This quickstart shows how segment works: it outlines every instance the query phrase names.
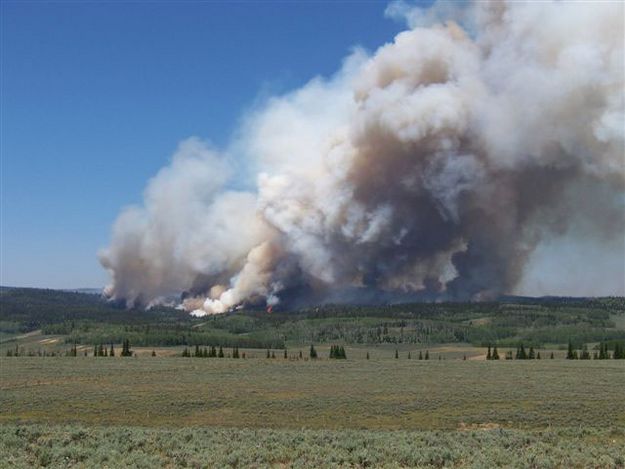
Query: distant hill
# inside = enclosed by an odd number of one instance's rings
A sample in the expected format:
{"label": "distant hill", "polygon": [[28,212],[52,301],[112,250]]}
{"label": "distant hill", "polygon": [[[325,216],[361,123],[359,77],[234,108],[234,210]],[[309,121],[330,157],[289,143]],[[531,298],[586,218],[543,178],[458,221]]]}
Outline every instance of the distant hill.
{"label": "distant hill", "polygon": [[138,309],[127,310],[109,302],[91,289],[77,291],[0,287],[0,334],[5,336],[40,329],[47,334],[65,335],[68,341],[81,343],[118,342],[129,336],[136,345],[173,345],[214,344],[264,347],[278,347],[288,343],[304,344],[330,342],[353,344],[400,344],[459,343],[512,345],[521,342],[528,344],[566,344],[569,340],[579,343],[625,339],[625,297],[588,298],[530,297],[507,296],[491,302],[410,303],[386,305],[328,305],[290,310],[275,309],[270,315],[264,309],[244,309],[223,315],[194,318],[185,312],[174,308],[162,306],[148,310]]}

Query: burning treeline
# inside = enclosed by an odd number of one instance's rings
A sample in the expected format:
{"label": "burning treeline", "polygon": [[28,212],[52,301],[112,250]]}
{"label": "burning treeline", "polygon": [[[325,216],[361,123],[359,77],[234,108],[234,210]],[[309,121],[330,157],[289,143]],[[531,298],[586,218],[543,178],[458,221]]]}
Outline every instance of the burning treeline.
{"label": "burning treeline", "polygon": [[[299,90],[269,100],[247,118],[236,142],[220,153],[194,137],[181,143],[171,162],[152,179],[146,188],[144,206],[125,209],[114,225],[111,245],[99,257],[113,278],[106,294],[129,304],[150,304],[169,294],[185,292],[184,307],[198,313],[221,313],[246,302],[271,305],[291,297],[338,300],[349,291],[377,292],[384,296],[419,294],[447,298],[485,298],[515,290],[530,254],[542,241],[563,235],[596,239],[598,243],[622,239],[625,226],[623,3],[479,2],[459,10],[447,11],[455,20],[437,21],[443,9],[436,5],[427,12],[393,3],[388,12],[404,11],[411,27],[371,55],[357,49],[331,79],[315,78]],[[248,180],[248,190],[233,189]]]}

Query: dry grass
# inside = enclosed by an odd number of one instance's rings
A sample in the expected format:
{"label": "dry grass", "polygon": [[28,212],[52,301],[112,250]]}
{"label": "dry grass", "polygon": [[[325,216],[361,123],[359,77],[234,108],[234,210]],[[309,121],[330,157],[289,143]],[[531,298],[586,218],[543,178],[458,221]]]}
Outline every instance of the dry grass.
{"label": "dry grass", "polygon": [[557,360],[494,362],[453,360],[430,361],[384,359],[333,361],[329,360],[307,361],[256,358],[243,360],[149,357],[127,358],[58,357],[54,358],[27,357],[11,358],[2,357],[2,379],[0,383],[0,422],[31,422],[166,426],[207,426],[342,429],[400,429],[407,430],[456,429],[461,425],[496,424],[506,428],[542,429],[550,427],[586,426],[600,428],[625,424],[625,400],[621,396],[625,385],[625,361],[570,361]]}

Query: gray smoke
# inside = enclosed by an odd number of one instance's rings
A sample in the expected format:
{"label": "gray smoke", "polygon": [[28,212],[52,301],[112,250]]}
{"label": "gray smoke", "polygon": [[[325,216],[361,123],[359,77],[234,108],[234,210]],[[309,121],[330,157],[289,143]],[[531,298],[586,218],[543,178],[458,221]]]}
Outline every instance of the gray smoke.
{"label": "gray smoke", "polygon": [[[344,292],[377,292],[386,300],[414,295],[476,300],[516,291],[530,257],[541,244],[562,236],[616,247],[616,255],[625,255],[625,188],[624,5],[620,2],[479,2],[461,10],[450,8],[449,2],[425,11],[394,2],[386,11],[390,16],[404,15],[411,27],[370,56],[358,49],[331,79],[316,78],[297,91],[273,98],[247,118],[230,150],[220,153],[194,138],[182,143],[170,164],[147,184],[144,206],[125,209],[114,225],[111,245],[99,257],[113,278],[106,294],[129,304],[151,304],[168,295],[185,292],[184,307],[199,314],[224,312],[245,302],[275,304],[284,298],[339,299]],[[233,190],[233,181],[251,176],[256,182],[250,191]],[[243,155],[248,176],[235,171],[232,154]]]}

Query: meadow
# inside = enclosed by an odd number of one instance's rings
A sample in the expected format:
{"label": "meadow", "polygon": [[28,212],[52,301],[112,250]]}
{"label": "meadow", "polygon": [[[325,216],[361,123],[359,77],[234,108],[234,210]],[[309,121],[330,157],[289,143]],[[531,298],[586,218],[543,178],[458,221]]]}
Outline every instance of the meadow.
{"label": "meadow", "polygon": [[220,359],[142,357],[138,358],[48,357],[3,357],[0,390],[0,423],[53,423],[161,426],[214,426],[280,428],[429,430],[436,429],[456,429],[463,425],[492,425],[525,429],[544,429],[550,427],[595,427],[625,426],[625,363],[619,360],[591,361],[544,360],[528,361],[396,360],[392,359],[348,360]]}
{"label": "meadow", "polygon": [[[433,360],[395,359],[389,354],[374,359],[354,358],[346,360],[293,360],[280,358],[214,359],[163,357],[3,357],[0,390],[0,426],[3,467],[369,467],[622,467],[625,453],[625,362],[619,360],[591,361],[543,360],[523,361]],[[362,351],[347,349],[348,357]]]}

